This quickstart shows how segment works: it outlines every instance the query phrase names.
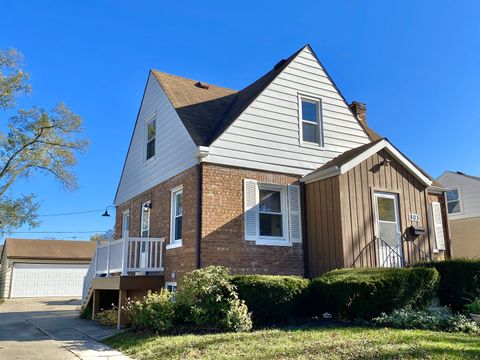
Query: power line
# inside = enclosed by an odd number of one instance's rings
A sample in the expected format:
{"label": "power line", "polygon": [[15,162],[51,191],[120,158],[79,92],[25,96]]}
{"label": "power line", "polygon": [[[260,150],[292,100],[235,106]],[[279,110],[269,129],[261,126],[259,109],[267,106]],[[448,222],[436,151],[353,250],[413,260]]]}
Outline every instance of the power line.
{"label": "power line", "polygon": [[48,214],[38,215],[39,217],[43,217],[60,216],[73,215],[90,213],[99,212],[105,211],[103,210],[105,209],[100,209],[98,210],[93,210],[74,212],[64,213]]}

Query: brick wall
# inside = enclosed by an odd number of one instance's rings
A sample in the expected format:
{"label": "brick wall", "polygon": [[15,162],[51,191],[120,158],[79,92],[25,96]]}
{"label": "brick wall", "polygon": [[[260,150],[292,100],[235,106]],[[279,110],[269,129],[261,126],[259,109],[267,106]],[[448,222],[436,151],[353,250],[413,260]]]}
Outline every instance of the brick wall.
{"label": "brick wall", "polygon": [[304,275],[302,244],[295,244],[291,247],[255,245],[254,241],[244,241],[243,206],[243,179],[254,179],[261,182],[284,185],[291,184],[297,182],[298,177],[217,165],[204,163],[202,174],[202,215],[203,219],[201,249],[201,263],[202,267],[210,265],[224,265],[229,267],[234,274],[285,274]]}
{"label": "brick wall", "polygon": [[[182,277],[184,273],[194,270],[196,266],[195,244],[196,240],[196,206],[197,202],[196,195],[197,182],[196,177],[196,167],[191,167],[178,175],[152,188],[136,197],[128,202],[117,207],[115,229],[115,238],[121,238],[122,216],[124,211],[129,209],[130,217],[130,236],[136,237],[140,236],[140,228],[142,204],[147,201],[151,201],[152,206],[150,217],[150,237],[165,237],[164,252],[164,257],[165,281],[176,281]],[[165,250],[165,245],[169,244],[170,238],[171,189],[179,185],[183,185],[183,206],[182,247]],[[175,273],[175,279],[172,278],[172,273]]]}

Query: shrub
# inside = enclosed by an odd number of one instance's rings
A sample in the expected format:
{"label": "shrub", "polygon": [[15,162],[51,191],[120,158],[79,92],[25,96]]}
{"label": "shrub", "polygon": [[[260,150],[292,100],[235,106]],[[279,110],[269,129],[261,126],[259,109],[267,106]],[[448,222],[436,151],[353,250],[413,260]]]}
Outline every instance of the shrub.
{"label": "shrub", "polygon": [[304,304],[309,286],[309,281],[300,277],[290,276],[245,275],[232,277],[232,283],[237,287],[239,296],[245,302],[252,314],[254,321],[260,323],[265,323],[275,321],[284,321],[297,315],[305,308]]}
{"label": "shrub", "polygon": [[402,308],[407,306],[418,307],[424,306],[433,300],[438,282],[438,273],[435,269],[421,268],[359,268],[355,269],[344,269],[332,271],[311,281],[311,301],[314,312],[318,314],[329,312],[342,318],[353,319],[364,319],[368,320],[383,313],[389,313],[396,309]]}
{"label": "shrub", "polygon": [[468,314],[480,314],[480,298],[477,298],[476,300],[469,304],[465,305],[465,312]]}
{"label": "shrub", "polygon": [[171,329],[174,324],[174,305],[172,301],[172,295],[167,289],[161,289],[159,293],[149,292],[141,300],[134,300],[128,299],[122,310],[126,316],[131,327],[138,330],[147,330],[159,333],[165,332]]}
{"label": "shrub", "polygon": [[434,268],[440,273],[440,282],[438,294],[441,304],[445,306],[450,306],[454,312],[458,312],[462,311],[465,305],[469,303],[476,298],[480,296],[480,260],[458,259],[453,259],[444,261],[432,262],[420,265]]}
{"label": "shrub", "polygon": [[177,315],[178,319],[187,323],[192,323],[200,327],[212,330],[239,331],[246,331],[250,330],[252,326],[251,316],[243,300],[239,300],[235,285],[230,282],[228,269],[220,266],[210,266],[205,268],[199,269],[186,274],[183,279],[182,285],[179,290],[176,297],[177,305]]}
{"label": "shrub", "polygon": [[89,307],[84,307],[79,310],[79,317],[82,319],[91,319],[92,317],[92,309]]}
{"label": "shrub", "polygon": [[117,326],[118,316],[118,308],[114,307],[113,309],[103,310],[96,314],[95,319],[96,320],[101,324],[105,326],[111,327],[115,327]]}
{"label": "shrub", "polygon": [[401,309],[399,310],[394,310],[390,315],[383,314],[379,317],[373,319],[373,322],[378,325],[402,329],[416,329],[440,331],[473,333],[480,334],[480,327],[473,321],[462,315],[454,315],[437,312],[423,310]]}

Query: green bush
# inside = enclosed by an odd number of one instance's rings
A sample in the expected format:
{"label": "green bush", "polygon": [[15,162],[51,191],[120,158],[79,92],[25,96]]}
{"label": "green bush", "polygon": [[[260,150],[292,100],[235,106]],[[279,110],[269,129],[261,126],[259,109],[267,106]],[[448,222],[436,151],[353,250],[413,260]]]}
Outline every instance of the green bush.
{"label": "green bush", "polygon": [[182,284],[177,293],[176,302],[177,319],[188,324],[193,324],[201,328],[208,330],[235,331],[249,331],[252,327],[251,315],[243,300],[239,299],[235,286],[230,281],[230,277],[228,273],[228,269],[220,266],[210,266],[205,268],[199,269],[186,274],[183,279]]}
{"label": "green bush", "polygon": [[432,262],[420,265],[434,268],[440,273],[440,283],[438,293],[439,298],[442,305],[451,307],[453,311],[458,312],[462,311],[464,306],[480,296],[480,260],[458,259],[453,259],[444,261]]}
{"label": "green bush", "polygon": [[237,288],[240,299],[244,300],[252,314],[255,323],[280,322],[293,317],[299,314],[305,309],[304,305],[309,285],[309,281],[303,278],[294,276],[243,275],[232,276],[232,282]]}
{"label": "green bush", "polygon": [[118,316],[118,308],[112,308],[114,309],[102,310],[96,314],[95,319],[96,320],[101,324],[105,326],[111,327],[115,327],[117,326]]}
{"label": "green bush", "polygon": [[383,313],[389,313],[396,309],[403,308],[407,306],[418,307],[424,306],[431,302],[435,296],[439,275],[435,269],[423,268],[357,268],[336,270],[327,273],[320,277],[314,279],[311,283],[311,303],[314,311],[317,315],[328,312],[335,316],[348,319],[364,319],[368,320]]}
{"label": "green bush", "polygon": [[80,308],[79,313],[79,317],[82,319],[91,319],[92,317],[92,309],[89,307],[82,307],[84,308]]}
{"label": "green bush", "polygon": [[468,314],[480,314],[480,298],[476,299],[476,300],[469,304],[465,305],[465,312]]}
{"label": "green bush", "polygon": [[141,299],[137,300],[127,299],[126,303],[123,307],[122,310],[126,316],[130,326],[137,330],[146,330],[161,333],[166,332],[173,328],[175,315],[174,310],[174,304],[172,300],[172,295],[167,289],[161,289],[159,293],[149,292]]}
{"label": "green bush", "polygon": [[381,314],[381,316],[373,319],[373,322],[378,325],[401,329],[416,329],[453,332],[480,333],[480,327],[473,321],[463,315],[454,315],[437,312],[423,310],[402,309],[398,310],[394,310],[391,314]]}

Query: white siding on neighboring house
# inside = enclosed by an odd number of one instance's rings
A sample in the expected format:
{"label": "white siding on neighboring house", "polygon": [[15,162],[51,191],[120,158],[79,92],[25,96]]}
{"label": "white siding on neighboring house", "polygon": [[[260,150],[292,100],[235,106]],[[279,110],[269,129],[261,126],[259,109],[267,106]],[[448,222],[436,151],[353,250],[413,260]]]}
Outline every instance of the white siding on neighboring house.
{"label": "white siding on neighboring house", "polygon": [[[158,82],[152,74],[150,74],[134,131],[115,201],[115,205],[119,205],[160,183],[198,163],[197,154],[197,148]],[[146,131],[145,122],[156,115],[156,131],[155,156],[146,162],[146,151],[145,147]]]}
{"label": "white siding on neighboring house", "polygon": [[442,185],[448,189],[456,188],[459,189],[460,205],[461,209],[460,213],[449,214],[449,219],[454,220],[475,217],[480,217],[480,181],[470,178],[470,177],[452,172],[446,171],[437,179]]}
{"label": "white siding on neighboring house", "polygon": [[[210,154],[203,161],[221,164],[301,175],[306,174],[348,150],[370,142],[370,140],[312,53],[306,47],[240,116],[210,147]],[[299,95],[320,99],[323,117],[324,149],[313,145],[301,146],[299,141]]]}
{"label": "white siding on neighboring house", "polygon": [[11,272],[11,268],[8,268],[8,262],[9,262],[6,256],[5,256],[1,259],[0,268],[0,298],[8,298],[9,296],[10,284]]}

